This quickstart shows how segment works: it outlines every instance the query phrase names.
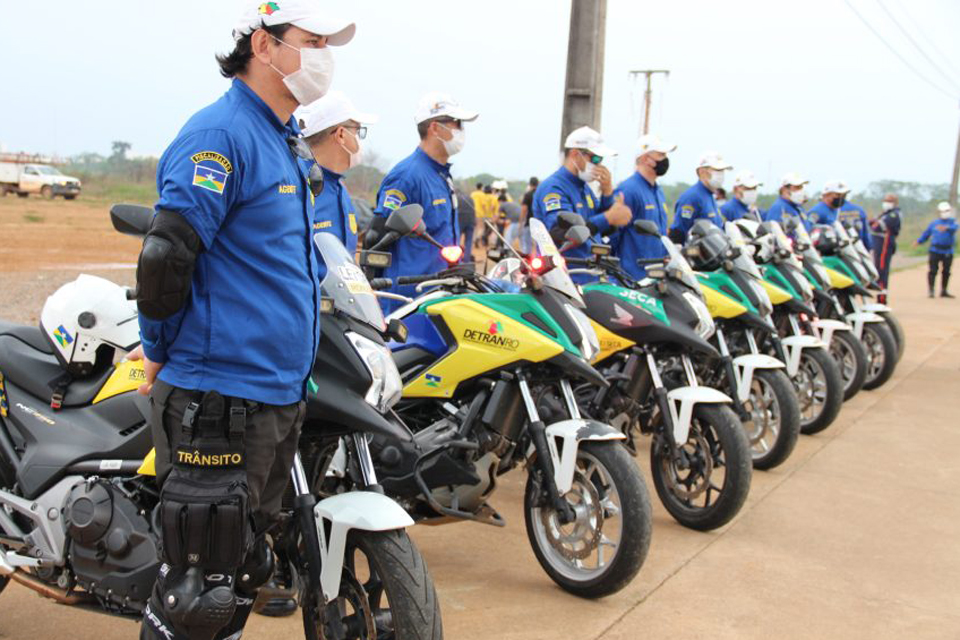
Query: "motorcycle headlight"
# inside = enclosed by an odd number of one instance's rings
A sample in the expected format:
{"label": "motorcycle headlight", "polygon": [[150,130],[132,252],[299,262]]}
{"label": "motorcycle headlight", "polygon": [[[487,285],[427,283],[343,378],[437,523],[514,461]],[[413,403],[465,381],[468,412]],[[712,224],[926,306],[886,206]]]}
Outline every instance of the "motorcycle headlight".
{"label": "motorcycle headlight", "polygon": [[702,339],[706,340],[714,334],[715,330],[715,323],[710,313],[706,304],[699,298],[691,292],[684,292],[683,297],[694,310],[698,318],[698,323],[695,331]]}
{"label": "motorcycle headlight", "polygon": [[581,337],[580,344],[577,345],[584,359],[589,363],[598,354],[600,350],[598,337],[589,320],[585,314],[571,305],[567,304],[564,307],[569,317],[578,327]]}
{"label": "motorcycle headlight", "polygon": [[364,399],[379,412],[384,413],[400,399],[402,392],[402,380],[389,350],[384,346],[353,332],[347,332],[346,336],[360,356],[372,378],[372,383]]}

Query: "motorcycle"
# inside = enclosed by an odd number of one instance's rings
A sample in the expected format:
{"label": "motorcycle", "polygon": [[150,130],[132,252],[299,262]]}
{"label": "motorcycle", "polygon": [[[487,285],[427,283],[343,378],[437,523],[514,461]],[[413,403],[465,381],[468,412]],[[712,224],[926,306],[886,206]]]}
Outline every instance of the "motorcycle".
{"label": "motorcycle", "polygon": [[[136,307],[122,287],[90,275],[64,287],[70,295],[90,302],[84,313],[91,326],[102,327],[96,367],[57,388],[51,407],[50,379],[64,379],[64,365],[57,345],[81,342],[58,326],[46,307],[61,307],[57,293],[45,306],[41,328],[0,323],[0,574],[0,589],[11,580],[67,605],[90,605],[102,612],[140,618],[160,566],[158,547],[158,494],[148,417],[150,400],[136,392],[145,377],[141,362],[123,359],[139,342]],[[363,489],[316,500],[299,452],[294,462],[279,525],[271,532],[273,552],[299,576],[305,637],[312,639],[327,638],[336,630],[342,638],[436,637],[443,632],[434,587],[417,549],[403,530],[414,523],[398,504],[378,492],[374,475]],[[335,356],[345,368],[352,364],[355,376],[337,387],[338,408],[350,411],[351,421],[336,423],[355,445],[357,463],[372,468],[365,447],[364,430],[409,440],[409,435],[383,420],[374,420],[370,393],[356,388],[376,386],[361,349],[345,342]],[[148,208],[118,205],[110,211],[114,226],[119,232],[141,236],[150,228],[153,212]],[[313,380],[331,376],[327,364],[319,360],[311,376]],[[326,399],[311,395],[309,411],[325,413]],[[378,317],[367,307],[370,323],[376,330]]]}

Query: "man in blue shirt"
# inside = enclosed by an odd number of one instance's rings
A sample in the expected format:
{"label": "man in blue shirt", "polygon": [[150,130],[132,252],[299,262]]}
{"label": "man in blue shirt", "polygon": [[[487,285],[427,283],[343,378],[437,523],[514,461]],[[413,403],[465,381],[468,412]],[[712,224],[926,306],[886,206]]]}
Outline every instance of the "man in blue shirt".
{"label": "man in blue shirt", "polygon": [[643,219],[655,221],[661,235],[667,234],[667,218],[668,214],[664,193],[656,180],[666,174],[669,167],[669,154],[677,148],[675,144],[665,143],[655,135],[649,133],[638,140],[635,153],[635,173],[619,184],[614,193],[615,197],[622,195],[624,204],[631,210],[631,223],[618,230],[611,240],[615,255],[620,258],[621,266],[638,281],[646,275],[645,266],[637,262],[642,259],[660,259],[667,255],[661,238],[641,234],[633,227],[632,222]]}
{"label": "man in blue shirt", "polygon": [[[327,45],[345,45],[353,36],[355,25],[326,17],[313,0],[253,3],[234,32],[235,50],[218,58],[222,75],[234,79],[231,89],[216,102],[193,115],[164,153],[157,169],[158,210],[138,261],[138,306],[146,379],[143,389],[151,394],[151,424],[160,494],[160,533],[164,562],[144,612],[141,639],[239,637],[259,588],[270,576],[271,552],[263,536],[278,515],[305,413],[305,392],[319,337],[319,298],[311,237],[313,203],[304,168],[291,146],[300,132],[291,114],[298,105],[321,97],[333,77]],[[232,503],[235,508],[211,509],[211,495]],[[209,546],[211,532],[235,545]],[[214,468],[202,459],[228,459]]]}
{"label": "man in blue shirt", "polygon": [[[592,242],[602,242],[602,236],[609,234],[618,226],[628,225],[632,214],[620,197],[614,199],[612,177],[608,169],[602,165],[603,159],[617,154],[614,150],[606,145],[598,132],[585,126],[572,131],[565,140],[563,165],[542,181],[535,191],[533,199],[533,216],[544,224],[558,247],[563,246],[565,234],[569,227],[560,214],[567,212],[581,215],[592,234],[591,240],[583,245],[569,249],[565,255],[576,258],[589,257]],[[590,182],[599,181],[599,202]],[[572,278],[580,283],[590,280],[588,276],[577,275]]]}
{"label": "man in blue shirt", "polygon": [[929,239],[931,243],[929,254],[929,266],[928,277],[929,297],[934,298],[936,276],[941,266],[943,270],[941,284],[941,298],[955,298],[948,291],[948,287],[958,226],[951,205],[947,202],[941,202],[938,206],[939,219],[932,221],[917,240],[915,246],[925,243]]}
{"label": "man in blue shirt", "polygon": [[708,220],[723,229],[723,220],[714,196],[718,189],[722,187],[726,171],[732,169],[731,165],[725,161],[719,153],[710,150],[701,156],[697,169],[698,182],[689,188],[679,197],[675,206],[675,213],[670,232],[671,239],[678,244],[685,242],[687,234],[694,223],[701,219]]}
{"label": "man in blue shirt", "polygon": [[878,295],[878,302],[886,305],[890,265],[897,248],[896,240],[901,228],[901,222],[898,195],[890,193],[885,196],[882,203],[882,213],[879,218],[870,222],[875,263],[879,273],[879,282],[884,291]]}
{"label": "man in blue shirt", "polygon": [[[450,175],[449,158],[461,151],[465,143],[464,125],[477,119],[478,113],[464,108],[448,94],[430,91],[421,99],[414,116],[421,143],[412,154],[397,164],[385,177],[379,189],[374,215],[384,218],[402,206],[416,203],[423,207],[423,222],[426,231],[444,247],[459,245],[459,228],[456,191]],[[400,276],[424,275],[440,271],[448,266],[438,249],[422,238],[410,236],[399,239],[390,249],[393,255],[392,265],[383,271],[383,276],[394,279]],[[391,288],[394,293],[414,297],[416,293],[414,286],[395,285]],[[385,311],[389,312],[402,304],[394,300],[380,299]]]}
{"label": "man in blue shirt", "polygon": [[844,201],[847,193],[841,181],[837,180],[829,180],[825,184],[821,192],[821,198],[807,213],[807,217],[812,224],[828,225],[832,226],[838,220],[840,208]]}
{"label": "man in blue shirt", "polygon": [[791,172],[784,175],[781,181],[778,199],[773,203],[764,216],[765,221],[773,220],[777,222],[786,229],[790,222],[802,223],[808,232],[812,229],[812,225],[802,207],[807,198],[805,190],[805,186],[809,181],[803,178],[797,172]]}
{"label": "man in blue shirt", "polygon": [[758,188],[762,183],[749,171],[741,171],[735,178],[733,188],[733,198],[719,208],[725,221],[733,221],[744,218],[758,222],[762,222],[762,216],[756,205],[758,194]]}
{"label": "man in blue shirt", "polygon": [[[351,198],[342,180],[344,173],[362,162],[362,140],[366,137],[367,125],[378,122],[377,116],[360,112],[343,92],[331,91],[321,99],[304,108],[300,116],[305,140],[323,175],[323,189],[316,198],[313,231],[333,234],[340,240],[352,257],[356,254],[358,232],[356,214]],[[318,250],[318,276],[321,283],[326,274],[326,266]]]}

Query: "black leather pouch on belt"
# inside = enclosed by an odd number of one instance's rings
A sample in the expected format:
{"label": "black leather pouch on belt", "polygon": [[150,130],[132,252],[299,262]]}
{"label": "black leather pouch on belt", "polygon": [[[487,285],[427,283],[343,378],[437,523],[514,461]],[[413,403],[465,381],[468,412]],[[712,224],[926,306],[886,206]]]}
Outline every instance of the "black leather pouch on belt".
{"label": "black leather pouch on belt", "polygon": [[162,532],[162,552],[164,561],[174,566],[230,571],[240,566],[253,539],[244,457],[243,437],[248,409],[242,401],[226,399],[216,392],[207,392],[199,403],[191,403],[184,412],[183,433],[180,444],[174,452],[172,469],[163,486],[161,493],[160,523]]}

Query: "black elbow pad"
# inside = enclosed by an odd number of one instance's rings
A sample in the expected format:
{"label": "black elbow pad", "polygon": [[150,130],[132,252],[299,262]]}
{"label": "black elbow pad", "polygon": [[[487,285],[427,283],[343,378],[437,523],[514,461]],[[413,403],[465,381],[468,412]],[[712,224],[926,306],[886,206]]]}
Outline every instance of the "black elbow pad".
{"label": "black elbow pad", "polygon": [[137,267],[137,305],[140,313],[151,320],[165,320],[183,308],[190,293],[193,273],[197,257],[202,248],[201,240],[191,225],[178,213],[160,210],[155,217],[151,228],[145,237]]}

